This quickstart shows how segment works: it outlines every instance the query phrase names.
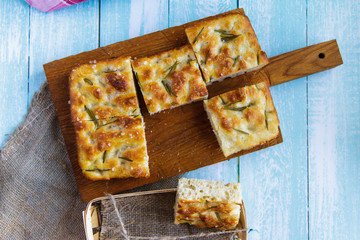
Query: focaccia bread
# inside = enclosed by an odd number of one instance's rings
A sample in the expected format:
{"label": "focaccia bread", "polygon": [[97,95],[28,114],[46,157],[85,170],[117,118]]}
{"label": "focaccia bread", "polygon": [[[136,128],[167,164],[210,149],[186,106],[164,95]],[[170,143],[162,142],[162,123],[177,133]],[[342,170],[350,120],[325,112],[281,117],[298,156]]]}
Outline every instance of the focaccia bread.
{"label": "focaccia bread", "polygon": [[130,57],[126,57],[85,64],[81,65],[73,69],[70,75],[69,82],[71,117],[75,129],[78,154],[78,161],[84,175],[91,180],[107,180],[111,178],[144,177],[149,177],[148,159],[143,120],[138,104],[130,61]]}
{"label": "focaccia bread", "polygon": [[226,157],[239,151],[249,149],[277,137],[279,133],[279,122],[276,110],[274,106],[268,85],[264,82],[237,89],[214,97],[208,100],[204,100],[204,107],[207,113],[221,148]]}
{"label": "focaccia bread", "polygon": [[234,13],[223,16],[220,16],[207,21],[203,21],[185,29],[188,39],[192,46],[206,82],[207,83],[215,81],[219,81],[227,77],[239,75],[247,71],[258,69],[268,63],[266,53],[262,51],[248,17],[239,13]]}
{"label": "focaccia bread", "polygon": [[206,98],[208,94],[205,83],[202,78],[201,73],[190,45],[185,45],[185,46],[155,55],[148,57],[141,58],[133,60],[132,63],[133,68],[138,81],[149,113],[151,114],[202,99]]}
{"label": "focaccia bread", "polygon": [[240,205],[242,202],[242,195],[240,185],[239,183],[230,183],[225,186],[222,182],[205,180],[180,178],[178,183],[175,207],[175,224],[186,223],[202,228],[215,228],[223,230],[236,228],[239,222],[240,214]]}

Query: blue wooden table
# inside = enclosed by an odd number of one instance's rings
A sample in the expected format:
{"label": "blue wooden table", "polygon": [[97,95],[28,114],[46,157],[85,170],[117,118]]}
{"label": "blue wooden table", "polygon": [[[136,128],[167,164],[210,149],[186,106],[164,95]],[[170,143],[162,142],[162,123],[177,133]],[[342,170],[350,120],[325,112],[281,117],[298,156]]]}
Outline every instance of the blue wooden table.
{"label": "blue wooden table", "polygon": [[360,29],[360,1],[328,0],[319,1],[313,0],[280,1],[270,0],[261,1],[211,0],[194,1],[190,0],[132,0],[93,0],[50,13],[43,13],[28,6],[23,0],[1,1],[0,6],[0,147],[4,144],[7,137],[24,119],[32,97],[46,79],[42,65],[50,61],[127,39],[240,7],[244,8],[258,36],[260,44],[270,57],[299,48],[336,38],[345,64],[337,68],[273,87],[271,90],[280,119],[284,142],[277,146],[188,173],[187,177],[221,180],[228,182],[241,181],[249,226],[255,230],[249,234],[249,239],[360,239]]}

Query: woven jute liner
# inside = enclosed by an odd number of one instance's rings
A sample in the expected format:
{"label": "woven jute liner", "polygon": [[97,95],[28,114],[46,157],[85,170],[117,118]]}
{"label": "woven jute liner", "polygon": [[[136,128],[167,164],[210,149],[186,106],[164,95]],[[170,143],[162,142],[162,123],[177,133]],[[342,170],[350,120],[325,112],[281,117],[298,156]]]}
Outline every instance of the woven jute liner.
{"label": "woven jute liner", "polygon": [[[90,202],[85,213],[85,226],[88,225],[87,234],[88,239],[94,238],[95,239],[202,239],[246,239],[247,235],[245,209],[243,205],[240,220],[236,229],[227,231],[222,231],[214,229],[200,229],[194,226],[187,224],[174,225],[174,208],[176,193],[176,189],[164,189],[166,190],[151,191],[119,195],[103,197]],[[97,219],[93,217],[93,222],[90,224],[90,216],[98,214]],[[87,220],[86,215],[89,215]]]}

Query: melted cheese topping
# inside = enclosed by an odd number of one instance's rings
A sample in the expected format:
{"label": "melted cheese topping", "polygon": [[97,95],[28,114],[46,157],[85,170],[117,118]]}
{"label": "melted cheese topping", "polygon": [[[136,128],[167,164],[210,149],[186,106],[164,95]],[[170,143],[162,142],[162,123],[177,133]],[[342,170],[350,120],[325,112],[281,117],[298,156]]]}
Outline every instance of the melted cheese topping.
{"label": "melted cheese topping", "polygon": [[132,65],[139,82],[144,99],[150,114],[158,112],[163,110],[168,109],[198,100],[206,98],[208,94],[205,83],[202,78],[201,73],[190,45],[186,45],[177,49],[172,50],[149,57],[140,58],[132,61]]}
{"label": "melted cheese topping", "polygon": [[264,82],[258,84],[237,89],[220,95],[204,101],[204,106],[212,125],[214,131],[223,152],[226,157],[239,151],[249,149],[277,137],[279,133],[279,122],[276,110],[273,104],[268,85]]}
{"label": "melted cheese topping", "polygon": [[268,60],[266,54],[261,49],[254,31],[248,18],[244,15],[235,13],[214,19],[198,23],[190,27],[185,30],[189,41],[192,46],[206,82],[219,80],[229,75],[258,67],[267,64]]}
{"label": "melted cheese topping", "polygon": [[80,65],[72,70],[69,80],[71,116],[73,125],[75,129],[78,153],[78,161],[84,175],[91,180],[97,180],[115,178],[140,177],[149,177],[148,158],[145,137],[143,120],[139,108],[131,69],[130,58],[126,57]]}

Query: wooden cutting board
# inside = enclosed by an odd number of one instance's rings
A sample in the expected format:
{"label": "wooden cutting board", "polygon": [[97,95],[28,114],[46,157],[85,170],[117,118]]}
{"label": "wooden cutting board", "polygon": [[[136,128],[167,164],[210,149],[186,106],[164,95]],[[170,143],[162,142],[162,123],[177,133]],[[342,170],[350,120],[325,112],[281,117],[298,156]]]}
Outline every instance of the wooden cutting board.
{"label": "wooden cutting board", "polygon": [[[101,60],[115,57],[126,56],[139,57],[146,56],[169,50],[186,44],[187,40],[184,30],[192,22],[117,43],[44,64],[44,68],[67,149],[82,200],[87,201],[102,196],[106,193],[117,193],[206,166],[265,148],[282,142],[281,133],[274,139],[252,149],[234,154],[226,158],[222,153],[202,105],[202,102],[197,102],[173,109],[164,111],[150,116],[146,109],[139,90],[137,88],[141,110],[146,124],[146,136],[148,147],[149,161],[151,177],[138,179],[131,178],[127,179],[113,179],[109,181],[90,181],[83,176],[77,161],[77,154],[75,134],[71,121],[69,105],[68,78],[71,69],[78,64],[87,63],[91,60]],[[247,85],[253,84],[262,81],[268,81],[271,86],[285,82],[334,67],[343,64],[336,40],[322,43],[270,58],[270,64],[259,71],[247,73],[241,76],[214,83],[208,87],[210,97]],[[236,9],[219,15],[225,15],[232,12],[243,12],[243,9]]]}

